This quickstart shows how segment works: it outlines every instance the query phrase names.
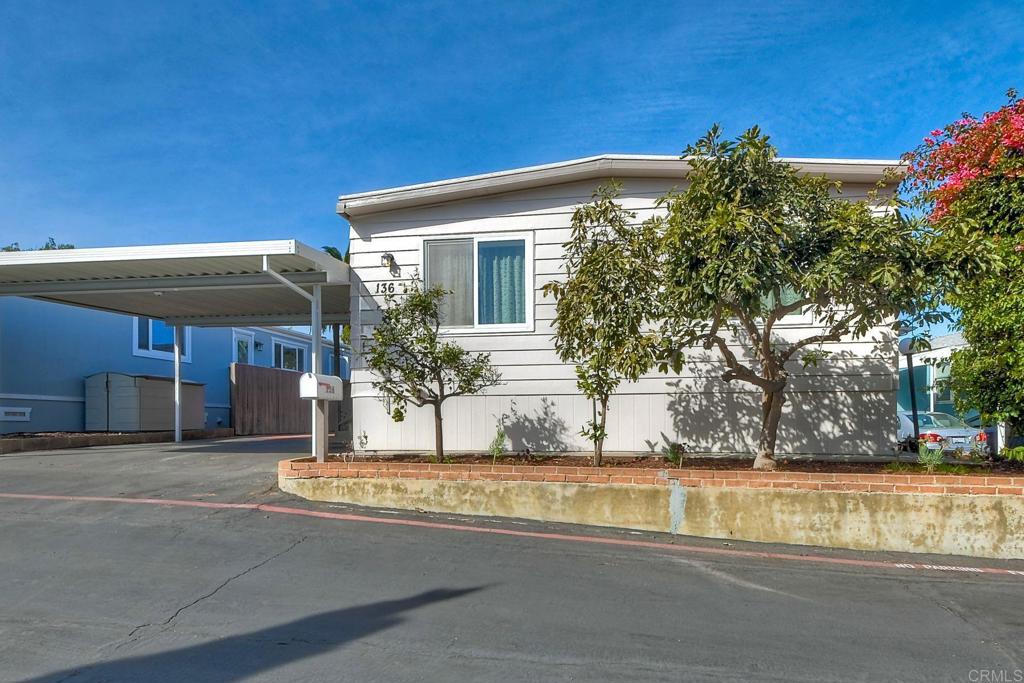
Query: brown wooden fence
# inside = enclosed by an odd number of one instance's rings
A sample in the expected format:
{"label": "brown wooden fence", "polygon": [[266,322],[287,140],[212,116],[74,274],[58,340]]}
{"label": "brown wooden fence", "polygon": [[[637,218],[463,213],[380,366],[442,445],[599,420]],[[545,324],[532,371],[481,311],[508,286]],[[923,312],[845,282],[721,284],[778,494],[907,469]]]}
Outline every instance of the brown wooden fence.
{"label": "brown wooden fence", "polygon": [[309,433],[311,426],[310,402],[299,398],[299,383],[301,372],[243,364],[231,363],[230,370],[232,414],[233,425],[236,435],[287,434]]}

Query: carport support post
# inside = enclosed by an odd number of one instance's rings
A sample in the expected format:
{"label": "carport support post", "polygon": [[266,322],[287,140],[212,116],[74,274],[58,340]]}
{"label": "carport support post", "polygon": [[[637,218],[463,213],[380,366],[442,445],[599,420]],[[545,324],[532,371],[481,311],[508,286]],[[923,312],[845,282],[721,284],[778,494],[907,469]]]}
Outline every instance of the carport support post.
{"label": "carport support post", "polygon": [[182,399],[181,384],[181,362],[182,328],[179,324],[173,327],[173,335],[174,339],[173,348],[174,384],[174,442],[182,442],[181,397]]}
{"label": "carport support post", "polygon": [[[311,371],[315,374],[322,373],[322,299],[321,285],[314,285],[312,294],[311,307]],[[312,432],[311,436],[312,454],[316,462],[324,462],[327,454],[327,442],[328,438],[326,412],[327,401],[312,400]]]}

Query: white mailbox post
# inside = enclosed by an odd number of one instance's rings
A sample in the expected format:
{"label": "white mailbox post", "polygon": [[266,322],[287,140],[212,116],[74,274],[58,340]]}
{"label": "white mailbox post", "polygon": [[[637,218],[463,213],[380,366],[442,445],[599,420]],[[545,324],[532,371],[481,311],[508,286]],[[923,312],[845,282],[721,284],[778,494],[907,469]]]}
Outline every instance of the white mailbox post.
{"label": "white mailbox post", "polygon": [[300,379],[300,398],[314,401],[314,415],[312,431],[312,453],[317,462],[322,462],[326,459],[328,442],[327,413],[329,401],[342,401],[344,394],[344,385],[341,379],[334,376],[311,373],[304,373]]}

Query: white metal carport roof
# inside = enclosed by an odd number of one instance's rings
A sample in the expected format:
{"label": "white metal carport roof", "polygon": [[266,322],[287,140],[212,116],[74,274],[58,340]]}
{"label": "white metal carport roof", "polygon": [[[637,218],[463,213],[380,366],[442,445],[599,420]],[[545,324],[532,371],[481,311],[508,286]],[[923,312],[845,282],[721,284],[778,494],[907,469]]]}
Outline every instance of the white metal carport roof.
{"label": "white metal carport roof", "polygon": [[322,323],[343,323],[349,320],[349,270],[346,264],[317,249],[294,240],[262,241],[95,248],[0,253],[0,295],[15,295],[121,313],[162,319],[173,325],[214,326],[256,325],[310,325],[310,297],[314,285],[322,285]]}
{"label": "white metal carport roof", "polygon": [[[174,406],[175,441],[181,441],[181,326],[310,325],[312,329],[312,369],[320,369],[322,323],[343,323],[349,320],[349,265],[296,240],[278,240],[34,251],[0,253],[0,296],[20,296],[113,312],[161,319],[174,326]],[[326,454],[326,410],[321,401],[313,401],[312,453],[321,462]]]}

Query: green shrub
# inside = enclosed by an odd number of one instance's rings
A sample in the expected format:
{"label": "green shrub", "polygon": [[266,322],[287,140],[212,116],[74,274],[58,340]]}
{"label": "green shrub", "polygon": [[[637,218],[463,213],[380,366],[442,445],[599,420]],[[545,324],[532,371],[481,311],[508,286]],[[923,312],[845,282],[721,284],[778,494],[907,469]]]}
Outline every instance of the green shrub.
{"label": "green shrub", "polygon": [[669,463],[674,464],[679,464],[686,452],[688,444],[675,442],[671,442],[666,446],[661,449],[662,454]]}
{"label": "green shrub", "polygon": [[929,449],[924,441],[919,443],[918,454],[918,463],[923,466],[929,472],[933,472],[936,467],[944,464],[944,456],[941,448],[933,449]]}
{"label": "green shrub", "polygon": [[1012,448],[1004,448],[1000,454],[1002,458],[1012,462],[1024,463],[1024,445]]}
{"label": "green shrub", "polygon": [[494,437],[488,448],[488,452],[492,455],[492,465],[496,462],[497,458],[505,453],[506,434],[504,430],[503,424],[499,423]]}
{"label": "green shrub", "polygon": [[924,471],[932,471],[937,473],[961,475],[969,475],[978,473],[978,469],[966,465],[958,464],[946,464],[944,463],[933,466],[933,470],[927,470],[926,466],[922,464],[913,464],[902,462],[892,462],[886,464],[882,469],[887,473],[916,473]]}

